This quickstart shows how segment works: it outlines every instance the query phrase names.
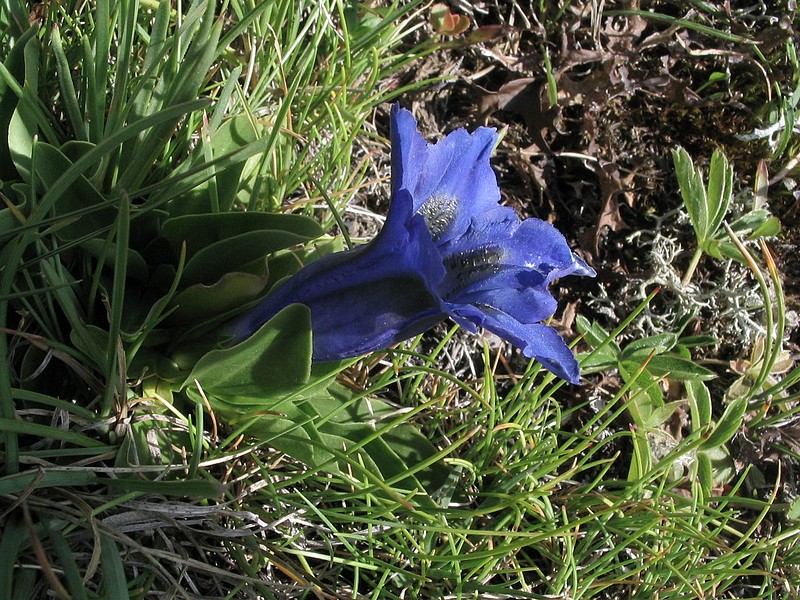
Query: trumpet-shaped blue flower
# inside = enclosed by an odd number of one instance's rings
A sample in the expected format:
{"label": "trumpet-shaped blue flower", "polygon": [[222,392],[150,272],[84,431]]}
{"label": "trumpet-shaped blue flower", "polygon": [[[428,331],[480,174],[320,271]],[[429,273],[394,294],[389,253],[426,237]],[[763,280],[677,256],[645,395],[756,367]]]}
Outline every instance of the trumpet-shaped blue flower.
{"label": "trumpet-shaped blue flower", "polygon": [[252,334],[284,307],[294,303],[306,304],[311,314],[314,361],[331,361],[369,353],[420,334],[448,317],[473,333],[481,326],[521,348],[527,357],[534,357],[557,375],[574,383],[579,380],[578,364],[566,344],[553,329],[541,322],[553,314],[557,304],[547,287],[554,279],[571,274],[593,276],[595,272],[570,250],[563,236],[549,223],[536,219],[520,221],[513,209],[499,205],[500,193],[489,159],[497,138],[495,129],[480,127],[470,134],[464,129],[456,130],[437,143],[428,145],[416,128],[416,122],[409,111],[394,106],[391,115],[392,175],[392,203],[383,229],[370,243],[316,260],[280,284],[250,313],[235,325],[235,338],[240,341]]}

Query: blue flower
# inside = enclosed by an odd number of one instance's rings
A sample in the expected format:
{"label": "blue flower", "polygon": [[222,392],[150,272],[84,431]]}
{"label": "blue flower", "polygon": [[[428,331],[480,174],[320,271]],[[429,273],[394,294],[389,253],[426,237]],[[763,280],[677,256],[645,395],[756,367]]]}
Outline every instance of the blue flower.
{"label": "blue flower", "polygon": [[555,374],[574,383],[579,381],[578,365],[569,348],[553,328],[541,323],[554,313],[557,303],[547,289],[551,281],[569,274],[593,276],[595,272],[570,250],[564,238],[551,224],[537,219],[520,220],[513,209],[499,205],[500,193],[489,159],[498,137],[494,129],[480,127],[471,134],[459,128],[434,145],[422,138],[411,113],[394,105],[391,116],[392,174],[392,203],[383,229],[370,243],[316,260],[283,282],[235,326],[235,340],[246,339],[282,309],[295,302],[306,305],[311,313],[314,362],[338,360],[382,349],[421,333],[449,317],[470,332],[482,327],[520,347],[526,357],[535,358]]}

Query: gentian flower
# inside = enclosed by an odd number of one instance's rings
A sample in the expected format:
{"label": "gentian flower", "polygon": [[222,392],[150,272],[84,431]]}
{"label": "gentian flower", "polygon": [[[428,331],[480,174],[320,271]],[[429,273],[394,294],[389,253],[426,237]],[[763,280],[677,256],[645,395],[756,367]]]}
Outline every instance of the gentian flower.
{"label": "gentian flower", "polygon": [[254,333],[283,308],[296,302],[308,306],[311,316],[314,362],[339,360],[382,349],[421,333],[449,317],[470,332],[482,327],[521,348],[526,357],[534,358],[558,376],[576,384],[579,379],[578,362],[554,329],[542,323],[554,313],[557,304],[547,287],[553,280],[570,274],[592,276],[595,272],[570,250],[564,238],[551,224],[532,217],[521,222],[512,208],[499,206],[500,192],[489,159],[498,138],[494,129],[480,127],[471,134],[459,128],[434,145],[422,138],[411,113],[395,105],[391,111],[392,199],[385,225],[373,241],[346,251],[331,254],[312,262],[279,284],[254,309],[234,326],[234,337],[238,342]]}

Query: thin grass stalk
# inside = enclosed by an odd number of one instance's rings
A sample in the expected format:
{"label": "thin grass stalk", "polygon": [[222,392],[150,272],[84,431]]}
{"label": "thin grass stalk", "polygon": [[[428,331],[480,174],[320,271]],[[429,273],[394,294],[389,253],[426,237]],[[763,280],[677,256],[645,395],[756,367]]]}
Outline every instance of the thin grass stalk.
{"label": "thin grass stalk", "polygon": [[73,134],[79,140],[87,140],[88,138],[83,117],[72,78],[70,66],[64,52],[59,29],[57,23],[51,30],[50,40],[57,65],[57,74],[62,97]]}
{"label": "thin grass stalk", "polygon": [[727,223],[723,223],[724,228],[732,241],[744,258],[746,263],[755,277],[760,289],[764,303],[766,337],[765,342],[765,352],[759,374],[755,381],[748,391],[748,399],[752,399],[761,389],[777,359],[777,352],[772,351],[774,343],[772,339],[777,335],[779,348],[782,344],[783,330],[775,332],[774,319],[774,312],[767,283],[760,268],[752,255]]}
{"label": "thin grass stalk", "polygon": [[115,248],[113,277],[108,319],[108,339],[106,349],[106,387],[100,413],[101,419],[109,416],[115,407],[119,409],[126,401],[126,374],[125,354],[120,337],[124,306],[130,236],[130,206],[128,196],[123,196],[120,201],[115,231]]}

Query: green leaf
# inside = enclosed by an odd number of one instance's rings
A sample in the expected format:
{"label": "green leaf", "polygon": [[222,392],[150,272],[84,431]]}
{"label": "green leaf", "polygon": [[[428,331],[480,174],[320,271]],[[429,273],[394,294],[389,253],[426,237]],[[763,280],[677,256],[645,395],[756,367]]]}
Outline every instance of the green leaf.
{"label": "green leaf", "polygon": [[[98,478],[95,472],[89,471],[71,471],[41,470],[37,469],[0,477],[0,495],[17,495],[29,490],[42,489],[52,487],[67,487],[88,486],[97,484]],[[109,451],[114,449],[109,447]]]}
{"label": "green leaf", "polygon": [[677,335],[672,333],[663,333],[632,341],[624,347],[620,355],[620,360],[629,360],[635,358],[644,359],[652,353],[661,354],[670,350],[674,347],[677,341]]}
{"label": "green leaf", "polygon": [[268,255],[291,246],[304,243],[306,238],[293,233],[280,230],[260,230],[243,233],[208,245],[187,261],[181,281],[184,286],[200,283],[211,285],[215,283],[228,272],[240,270],[250,262],[262,258],[266,259]]}
{"label": "green leaf", "polygon": [[193,214],[167,219],[162,226],[162,234],[173,246],[176,250],[185,242],[189,258],[213,243],[229,239],[240,234],[261,231],[276,231],[294,235],[290,240],[311,241],[324,233],[318,223],[310,218],[299,215],[252,212],[230,212],[224,213]]}
{"label": "green leaf", "polygon": [[176,308],[168,318],[167,323],[171,325],[203,322],[214,316],[222,314],[245,305],[258,297],[263,290],[267,282],[267,276],[248,273],[232,272],[224,274],[214,285],[195,284],[182,291],[175,296],[173,303]]}
{"label": "green leaf", "polygon": [[662,427],[669,419],[670,420],[681,403],[679,402],[669,402],[660,407],[653,410],[647,424],[648,430],[656,430]]}
{"label": "green leaf", "polygon": [[[15,233],[24,222],[24,211],[26,202],[21,205],[17,205],[12,208],[8,208],[0,209],[0,239],[7,235]],[[0,185],[0,192],[2,191],[2,187]],[[7,264],[5,261],[0,264]]]}
{"label": "green leaf", "polygon": [[585,374],[601,371],[617,367],[617,358],[609,348],[605,348],[588,353],[588,352],[579,353],[577,357],[580,365],[581,372]]}
{"label": "green leaf", "polygon": [[639,429],[631,431],[632,451],[631,461],[628,474],[628,481],[634,483],[640,480],[648,474],[652,468],[652,457],[650,445],[644,430]]}
{"label": "green leaf", "polygon": [[[211,66],[217,54],[217,45],[223,22],[214,18],[215,2],[207,1],[192,4],[184,20],[180,31],[172,37],[172,60],[176,61],[176,72],[162,74],[163,81],[168,82],[165,89],[156,88],[152,100],[156,105],[161,104],[165,110],[202,95],[201,88],[212,71]],[[172,133],[180,119],[160,123],[145,131],[139,139],[127,142],[123,148],[120,160],[121,172],[116,186],[116,190],[129,190],[138,188],[146,177],[157,157],[163,153],[165,145],[169,143]]]}
{"label": "green leaf", "polygon": [[709,176],[707,196],[709,219],[704,240],[709,240],[720,228],[728,209],[732,195],[733,179],[733,170],[723,152],[717,149],[713,152],[709,172]]}
{"label": "green leaf", "polygon": [[[242,186],[241,178],[248,160],[243,159],[217,172],[214,176],[190,192],[206,209],[199,212],[229,213],[237,194]],[[212,132],[209,140],[203,135],[203,142],[197,149],[197,155],[208,161],[225,156],[257,140],[261,132],[254,128],[252,119],[247,115],[239,115],[225,121],[217,130]],[[190,168],[200,161],[186,161],[185,165]]]}
{"label": "green leaf", "polygon": [[[105,350],[109,343],[109,336],[108,331],[95,325],[86,325],[81,321],[74,325],[70,333],[70,341],[74,347],[86,357],[82,362],[91,361],[98,370],[105,368],[104,360]],[[70,318],[72,319],[82,319],[77,315]]]}
{"label": "green leaf", "polygon": [[13,114],[8,126],[8,147],[13,166],[22,178],[26,181],[31,181],[31,162],[33,151],[33,141],[36,136],[36,130],[35,125],[32,120],[25,115],[25,110],[20,107]]}
{"label": "green leaf", "polygon": [[78,432],[42,424],[15,419],[0,418],[0,432],[13,432],[19,434],[33,436],[43,439],[55,440],[62,441],[66,443],[89,448],[107,446],[104,442],[100,441],[96,438],[87,436]]}
{"label": "green leaf", "polygon": [[[768,210],[762,208],[752,210],[740,216],[731,224],[731,228],[739,237],[748,238],[755,231],[774,219]],[[727,232],[721,231],[718,235],[718,240],[723,241],[728,239]],[[769,231],[775,226],[771,223],[765,228]]]}
{"label": "green leaf", "polygon": [[712,411],[711,397],[708,388],[702,381],[696,380],[689,380],[684,383],[688,398],[690,409],[690,414],[692,422],[692,429],[696,431],[701,430],[711,423]]}
{"label": "green leaf", "polygon": [[710,434],[699,447],[704,450],[712,449],[722,445],[731,439],[736,432],[743,424],[743,417],[747,408],[747,397],[739,397],[732,401],[726,408],[723,414]]}
{"label": "green leaf", "polygon": [[709,335],[695,335],[691,336],[687,336],[680,338],[679,342],[680,346],[687,348],[691,347],[708,346],[717,344],[719,341],[716,337]]}
{"label": "green leaf", "polygon": [[[612,335],[595,322],[591,322],[581,314],[576,317],[576,325],[580,333],[583,334],[583,338],[594,350],[610,339]],[[620,351],[619,347],[612,339],[607,345],[613,356],[617,356]]]}
{"label": "green leaf", "polygon": [[70,597],[74,600],[87,600],[86,591],[77,562],[76,557],[64,536],[65,523],[58,518],[45,518],[40,521],[44,528],[55,552],[59,569],[63,574]]}
{"label": "green leaf", "polygon": [[[765,209],[754,209],[736,219],[731,225],[731,229],[743,240],[754,240],[764,237],[776,236],[781,230],[780,221]],[[744,263],[744,259],[738,248],[730,241],[726,232],[720,231],[713,240],[709,241],[707,251],[712,256],[718,259],[729,258]]]}
{"label": "green leaf", "polygon": [[391,486],[422,490],[432,493],[444,484],[451,472],[441,461],[435,461],[436,449],[416,428],[405,422],[406,416],[398,415],[395,408],[375,398],[357,397],[343,386],[326,383],[326,388],[307,391],[289,399],[268,401],[258,398],[209,398],[216,410],[225,414],[225,407],[249,406],[249,411],[237,417],[230,413],[234,423],[243,423],[245,432],[299,460],[311,467],[336,473],[357,470],[363,465],[375,481],[383,482],[391,480]]}
{"label": "green leaf", "polygon": [[12,596],[12,600],[28,600],[34,596],[38,584],[37,577],[37,572],[33,570],[27,569],[16,574],[14,582],[14,595]]}
{"label": "green leaf", "polygon": [[103,579],[103,590],[106,598],[113,598],[116,600],[124,600],[130,598],[122,556],[117,545],[112,537],[104,533],[100,533],[101,559],[101,567]]}
{"label": "green leaf", "polygon": [[[62,196],[84,172],[108,154],[117,152],[120,144],[158,123],[171,119],[176,115],[183,115],[202,108],[208,103],[204,100],[195,100],[178,106],[172,107],[128,126],[108,137],[72,165],[66,172],[62,173],[58,179],[38,201],[28,218],[29,223],[38,223],[48,215]],[[32,242],[33,234],[28,234],[24,239],[23,248]]]}
{"label": "green leaf", "polygon": [[[711,463],[713,481],[716,485],[729,483],[737,474],[737,469],[727,445],[721,445],[714,448],[702,449],[698,451],[698,455],[706,455],[709,459]],[[755,474],[760,472],[756,467],[751,473]]]}
{"label": "green leaf", "polygon": [[[664,406],[663,393],[655,377],[648,369],[644,369],[633,383],[630,390],[630,398],[627,403],[627,407],[632,419],[637,426],[644,429],[649,429],[660,425],[660,411]],[[640,368],[640,364],[633,362],[621,362],[618,367],[621,375],[625,381],[631,381]]]}
{"label": "green leaf", "polygon": [[[180,276],[183,268],[183,261],[179,259],[178,269],[170,265],[161,264],[153,268],[149,274],[148,287],[138,290],[138,294],[132,289],[128,289],[127,306],[124,314],[123,329],[121,335],[124,341],[134,341],[143,335],[149,337],[157,325],[167,318],[171,311],[170,305],[178,288]],[[144,339],[140,339],[138,343],[144,343]],[[161,294],[166,287],[166,293]]]}
{"label": "green leaf", "polygon": [[[0,136],[0,181],[9,181],[17,178],[9,150],[10,136],[11,132],[10,124],[18,103],[18,97],[2,76],[0,79],[0,131],[6,134]],[[38,27],[31,27],[15,41],[6,56],[4,64],[8,76],[18,83],[24,81],[24,58],[23,49],[29,40],[36,35]],[[19,144],[26,141],[21,139],[17,139],[12,143]],[[21,135],[18,131],[16,135]]]}
{"label": "green leaf", "polygon": [[708,254],[713,257],[719,259],[728,258],[744,264],[747,264],[742,254],[736,245],[731,242],[723,241],[709,244],[707,251]]}
{"label": "green leaf", "polygon": [[[30,185],[20,183],[4,186],[0,180],[0,194],[6,194],[7,208],[0,209],[0,265],[9,265],[8,256],[12,246],[4,242],[18,232],[20,227],[25,224],[26,215],[28,211],[30,190]],[[17,203],[13,203],[16,196]]]}
{"label": "green leaf", "polygon": [[203,498],[218,498],[224,494],[226,486],[216,481],[199,479],[198,480],[184,479],[172,481],[156,481],[119,477],[118,478],[105,480],[104,483],[113,490],[122,491],[136,491],[151,494],[156,494],[169,496]]}
{"label": "green leaf", "polygon": [[[103,137],[106,123],[106,104],[109,100],[106,95],[109,69],[112,65],[106,61],[97,58],[111,55],[112,27],[96,26],[92,28],[89,40],[84,39],[83,50],[82,76],[85,83],[85,92],[84,105],[86,114],[93,116],[88,122],[89,140],[98,141]],[[94,22],[98,24],[111,22],[109,11],[109,0],[98,0],[95,4]]]}
{"label": "green leaf", "polygon": [[87,139],[88,134],[72,77],[72,70],[62,45],[60,30],[56,22],[50,30],[50,46],[57,65],[57,73],[60,89],[62,105],[65,109],[74,135],[79,139]]}
{"label": "green leaf", "polygon": [[800,497],[796,497],[790,504],[786,514],[787,519],[795,522],[800,521]]}
{"label": "green leaf", "polygon": [[697,453],[696,457],[697,463],[697,473],[698,483],[704,495],[705,499],[711,499],[713,487],[713,472],[711,459],[707,453],[701,451]]}
{"label": "green leaf", "polygon": [[709,222],[708,203],[705,190],[700,172],[695,168],[691,158],[684,148],[678,147],[672,151],[673,161],[682,197],[697,237],[699,244],[705,240]]}
{"label": "green leaf", "polygon": [[[103,240],[99,238],[94,238],[81,243],[81,247],[86,253],[102,262],[106,267],[113,268],[115,264],[115,255],[117,251],[117,243],[108,244]],[[126,275],[135,281],[141,283],[145,283],[149,275],[147,263],[139,252],[128,247],[125,251],[127,255],[127,270]]]}
{"label": "green leaf", "polygon": [[282,310],[250,337],[233,347],[209,352],[198,361],[181,388],[194,387],[194,380],[198,381],[204,390],[219,396],[248,396],[266,399],[290,393],[308,382],[311,374],[311,322],[309,308],[295,303]]}
{"label": "green leaf", "polygon": [[[57,231],[60,237],[70,240],[93,235],[100,235],[115,222],[119,210],[107,200],[83,175],[79,175],[58,197],[53,210],[55,215],[71,220]],[[61,176],[73,166],[72,161],[58,149],[48,143],[40,142],[36,144],[36,171],[47,189],[51,189]]]}
{"label": "green leaf", "polygon": [[757,239],[763,237],[773,237],[778,235],[782,229],[780,221],[777,217],[771,216],[753,230],[748,239]]}
{"label": "green leaf", "polygon": [[[142,80],[131,100],[133,118],[140,118],[159,109],[161,105],[157,99],[159,95],[154,93],[155,88],[159,86],[160,95],[163,95],[163,87],[168,74],[164,73],[160,78],[155,74],[160,60],[166,56],[167,52],[166,48],[170,23],[170,2],[161,0],[155,11],[144,58],[140,67],[144,72],[152,75]],[[103,44],[98,43],[101,53],[107,45],[105,39]],[[123,19],[122,24],[128,24],[128,19]],[[133,18],[130,23],[135,24],[137,19]]]}
{"label": "green leaf", "polygon": [[654,356],[648,364],[648,368],[654,374],[660,376],[668,376],[670,379],[683,381],[694,380],[703,381],[713,379],[717,376],[714,372],[697,364],[691,360],[672,354]]}
{"label": "green leaf", "polygon": [[32,34],[22,46],[23,68],[20,77],[14,77],[3,65],[0,69],[0,74],[5,84],[17,97],[18,101],[9,121],[7,133],[9,155],[17,172],[26,182],[31,182],[31,164],[33,153],[33,142],[40,133],[47,139],[53,140],[56,136],[51,127],[49,117],[42,112],[35,93],[39,88],[39,58],[40,48],[38,38]]}
{"label": "green leaf", "polygon": [[[90,142],[78,140],[68,140],[58,148],[73,164],[91,152],[96,148],[96,144]],[[97,172],[99,165],[101,161],[98,160],[94,167],[89,167],[83,174],[91,180],[93,175]]]}
{"label": "green leaf", "polygon": [[17,566],[17,557],[22,546],[29,539],[22,520],[11,514],[4,519],[2,535],[0,539],[0,555],[3,559],[0,563],[0,597],[12,599],[15,586],[15,582],[19,576],[14,574]]}

